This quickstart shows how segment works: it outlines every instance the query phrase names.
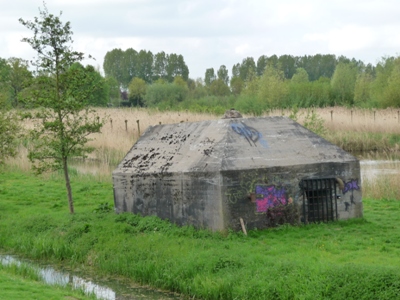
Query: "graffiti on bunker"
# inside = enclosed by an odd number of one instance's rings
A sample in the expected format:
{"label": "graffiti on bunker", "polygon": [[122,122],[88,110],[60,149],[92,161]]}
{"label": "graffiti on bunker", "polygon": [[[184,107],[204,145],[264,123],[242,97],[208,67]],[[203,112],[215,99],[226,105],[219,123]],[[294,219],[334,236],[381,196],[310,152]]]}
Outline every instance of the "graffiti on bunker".
{"label": "graffiti on bunker", "polygon": [[289,200],[287,197],[286,190],[282,187],[278,188],[274,185],[264,186],[266,185],[256,185],[255,189],[256,197],[256,202],[257,212],[267,212],[267,210],[276,206],[284,205],[288,204]]}
{"label": "graffiti on bunker", "polygon": [[346,194],[348,191],[359,190],[360,188],[358,184],[358,179],[353,179],[349,181],[344,184],[343,194]]}
{"label": "graffiti on bunker", "polygon": [[268,144],[266,140],[265,140],[260,132],[254,128],[246,125],[247,124],[241,123],[232,123],[231,126],[232,130],[246,139],[250,145],[251,146],[257,146],[257,142],[265,148],[268,148]]}

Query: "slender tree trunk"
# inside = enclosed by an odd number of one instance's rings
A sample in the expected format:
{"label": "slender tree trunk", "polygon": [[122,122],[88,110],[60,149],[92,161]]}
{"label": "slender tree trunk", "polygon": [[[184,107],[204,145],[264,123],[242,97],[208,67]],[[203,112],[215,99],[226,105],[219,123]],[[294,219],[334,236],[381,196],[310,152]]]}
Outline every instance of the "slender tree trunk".
{"label": "slender tree trunk", "polygon": [[65,157],[63,157],[63,168],[65,180],[68,197],[69,209],[71,214],[74,214],[74,205],[72,195],[72,193],[70,181],[68,170],[67,158]]}

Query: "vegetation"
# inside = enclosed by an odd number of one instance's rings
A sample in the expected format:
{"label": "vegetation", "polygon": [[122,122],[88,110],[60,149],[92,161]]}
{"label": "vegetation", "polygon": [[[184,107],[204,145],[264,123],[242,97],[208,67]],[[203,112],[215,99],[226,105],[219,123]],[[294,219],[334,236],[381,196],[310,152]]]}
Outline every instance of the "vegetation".
{"label": "vegetation", "polygon": [[45,6],[40,12],[40,17],[32,21],[26,21],[20,18],[20,22],[34,33],[33,38],[24,38],[23,41],[28,43],[38,54],[35,64],[39,74],[36,78],[34,86],[28,101],[38,108],[34,116],[39,121],[35,123],[35,128],[30,131],[29,159],[34,162],[38,162],[34,166],[37,172],[41,173],[47,170],[63,169],[68,198],[70,213],[74,213],[74,206],[68,170],[68,158],[76,156],[83,157],[94,149],[85,145],[89,140],[88,136],[93,133],[99,132],[102,125],[100,120],[88,106],[95,95],[96,79],[92,76],[97,74],[91,69],[85,69],[77,63],[83,59],[83,54],[72,50],[70,46],[72,42],[72,33],[69,22],[63,24],[59,17],[50,14]]}
{"label": "vegetation", "polygon": [[0,287],[1,291],[0,299],[11,299],[28,300],[35,299],[39,300],[58,299],[75,299],[79,300],[90,299],[96,299],[93,297],[85,295],[83,291],[74,291],[71,286],[64,287],[55,285],[50,287],[45,283],[44,283],[36,270],[29,266],[24,264],[20,265],[13,264],[9,265],[4,265],[0,264]]}
{"label": "vegetation", "polygon": [[364,199],[364,218],[331,223],[294,227],[284,225],[274,229],[250,232],[245,236],[239,232],[213,233],[206,230],[196,230],[191,227],[179,227],[154,217],[142,217],[128,213],[117,215],[112,211],[112,190],[110,182],[101,182],[89,175],[83,176],[76,174],[72,178],[78,214],[66,215],[62,208],[62,176],[35,177],[30,173],[7,170],[0,176],[2,200],[0,204],[0,249],[33,258],[60,261],[78,267],[85,265],[95,268],[98,273],[123,276],[141,283],[186,294],[194,298],[210,299],[395,299],[400,291],[400,272],[396,266],[400,263],[399,218],[400,201],[393,199],[372,200],[368,198]]}

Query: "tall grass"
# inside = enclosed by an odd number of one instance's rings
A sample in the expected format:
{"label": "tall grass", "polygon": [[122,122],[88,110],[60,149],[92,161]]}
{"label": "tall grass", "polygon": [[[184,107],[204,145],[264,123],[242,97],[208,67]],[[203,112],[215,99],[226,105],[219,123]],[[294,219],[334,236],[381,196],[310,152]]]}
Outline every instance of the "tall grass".
{"label": "tall grass", "polygon": [[[156,109],[128,108],[103,108],[98,110],[99,114],[106,119],[101,133],[93,135],[90,144],[96,149],[86,160],[78,159],[70,161],[70,167],[79,173],[88,173],[106,180],[110,180],[112,172],[139,137],[139,129],[141,134],[150,126],[183,122],[192,122],[217,119],[223,116],[206,113],[193,113],[186,111],[160,111]],[[322,136],[329,141],[348,151],[357,152],[374,150],[389,153],[400,153],[400,124],[398,118],[398,111],[394,109],[377,110],[357,109],[348,109],[340,107],[333,108],[318,108],[312,109],[322,122],[324,129]],[[8,160],[8,164],[22,170],[29,170],[31,166],[27,158],[26,141],[21,144],[18,156]],[[263,112],[265,116],[292,116],[295,109],[277,109]],[[296,113],[297,121],[301,124],[309,123],[310,109],[297,109]],[[32,121],[26,121],[25,127],[32,128]],[[249,114],[243,117],[251,117]]]}

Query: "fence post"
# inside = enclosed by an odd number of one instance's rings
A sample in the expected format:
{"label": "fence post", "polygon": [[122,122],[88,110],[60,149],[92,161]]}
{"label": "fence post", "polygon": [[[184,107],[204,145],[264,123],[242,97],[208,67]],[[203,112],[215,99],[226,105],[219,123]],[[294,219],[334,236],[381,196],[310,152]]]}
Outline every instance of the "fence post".
{"label": "fence post", "polygon": [[113,129],[113,121],[111,117],[110,120],[111,129]]}
{"label": "fence post", "polygon": [[374,123],[376,119],[376,111],[374,111]]}
{"label": "fence post", "polygon": [[333,122],[333,110],[330,111],[331,115],[331,122]]}
{"label": "fence post", "polygon": [[400,110],[398,110],[398,123],[400,123]]}
{"label": "fence post", "polygon": [[353,110],[351,110],[351,122],[353,122]]}
{"label": "fence post", "polygon": [[137,120],[136,119],[138,130],[138,135],[140,138],[140,126],[139,122],[141,121]]}
{"label": "fence post", "polygon": [[127,132],[127,124],[128,120],[125,120],[125,128]]}

